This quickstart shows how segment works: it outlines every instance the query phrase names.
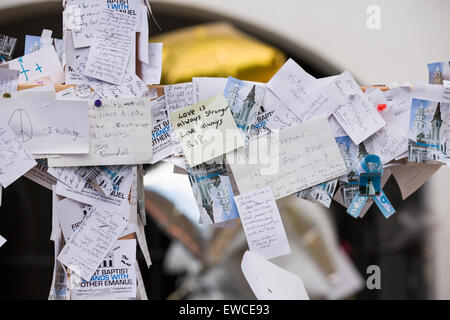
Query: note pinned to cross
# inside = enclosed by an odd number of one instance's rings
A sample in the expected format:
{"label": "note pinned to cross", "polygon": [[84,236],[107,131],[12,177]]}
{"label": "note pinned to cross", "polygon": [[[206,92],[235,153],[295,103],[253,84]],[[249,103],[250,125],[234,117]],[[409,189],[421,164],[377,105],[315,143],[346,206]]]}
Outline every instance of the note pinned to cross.
{"label": "note pinned to cross", "polygon": [[261,189],[238,195],[234,197],[239,213],[250,250],[255,252],[268,259],[291,253],[290,248],[280,215],[272,191],[270,187],[266,187]]}
{"label": "note pinned to cross", "polygon": [[170,116],[174,129],[175,137],[181,144],[186,159],[191,167],[195,166],[243,146],[244,142],[242,134],[235,124],[234,120],[224,96],[221,94],[215,97],[181,109],[171,113]]}
{"label": "note pinned to cross", "polygon": [[57,54],[53,46],[49,46],[11,61],[7,63],[9,69],[19,70],[19,77],[18,84],[59,84],[63,83],[65,78],[64,71],[62,67]]}

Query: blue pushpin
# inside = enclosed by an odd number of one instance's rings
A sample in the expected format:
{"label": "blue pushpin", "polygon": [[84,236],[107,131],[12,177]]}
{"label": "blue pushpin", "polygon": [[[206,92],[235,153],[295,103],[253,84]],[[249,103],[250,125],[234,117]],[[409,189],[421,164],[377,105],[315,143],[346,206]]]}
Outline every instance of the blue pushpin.
{"label": "blue pushpin", "polygon": [[102,104],[101,100],[97,99],[98,100],[95,100],[94,104],[96,107],[100,107]]}

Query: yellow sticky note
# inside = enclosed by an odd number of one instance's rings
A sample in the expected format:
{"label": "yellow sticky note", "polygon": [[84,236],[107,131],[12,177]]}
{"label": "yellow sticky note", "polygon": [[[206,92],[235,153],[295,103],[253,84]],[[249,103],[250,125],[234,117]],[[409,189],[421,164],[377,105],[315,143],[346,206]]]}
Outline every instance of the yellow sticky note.
{"label": "yellow sticky note", "polygon": [[223,154],[238,148],[244,145],[244,140],[242,134],[236,125],[225,98],[222,94],[212,98],[175,111],[170,114],[175,138],[180,142],[186,159],[190,166],[192,167],[217,157]]}

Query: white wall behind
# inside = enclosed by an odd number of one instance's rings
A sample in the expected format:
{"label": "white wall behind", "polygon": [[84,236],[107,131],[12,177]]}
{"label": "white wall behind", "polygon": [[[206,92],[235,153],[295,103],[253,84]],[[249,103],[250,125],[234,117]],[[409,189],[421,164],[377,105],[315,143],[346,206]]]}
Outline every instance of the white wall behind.
{"label": "white wall behind", "polygon": [[[340,68],[349,70],[366,84],[375,84],[423,80],[427,79],[426,63],[445,60],[450,59],[450,44],[443,32],[450,30],[450,1],[446,0],[324,0],[316,1],[294,0],[163,0],[160,2],[170,2],[207,8],[248,21],[276,32],[308,48]],[[365,25],[369,15],[365,12],[369,5],[378,5],[381,11],[381,30],[369,30]]]}

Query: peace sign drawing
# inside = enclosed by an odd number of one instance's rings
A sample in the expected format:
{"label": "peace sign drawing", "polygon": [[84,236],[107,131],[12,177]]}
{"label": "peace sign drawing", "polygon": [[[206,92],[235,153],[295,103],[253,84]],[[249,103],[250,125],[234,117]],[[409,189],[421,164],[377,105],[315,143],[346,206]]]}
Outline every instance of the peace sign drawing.
{"label": "peace sign drawing", "polygon": [[15,134],[17,138],[20,142],[25,142],[31,140],[33,136],[33,128],[31,120],[27,113],[24,109],[16,109],[11,115],[8,122],[9,126]]}

